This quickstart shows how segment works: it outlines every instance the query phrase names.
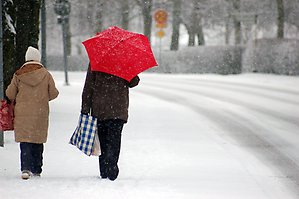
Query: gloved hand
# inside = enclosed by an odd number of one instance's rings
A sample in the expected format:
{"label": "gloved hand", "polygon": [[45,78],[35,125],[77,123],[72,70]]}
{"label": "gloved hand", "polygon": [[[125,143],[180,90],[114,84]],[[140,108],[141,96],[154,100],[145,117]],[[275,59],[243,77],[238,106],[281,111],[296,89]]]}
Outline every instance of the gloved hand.
{"label": "gloved hand", "polygon": [[81,114],[88,115],[89,115],[89,112],[81,110]]}
{"label": "gloved hand", "polygon": [[141,79],[137,76],[135,76],[128,84],[129,88],[132,88],[138,85],[140,80]]}
{"label": "gloved hand", "polygon": [[7,102],[9,105],[11,102],[11,101],[5,94],[4,98]]}

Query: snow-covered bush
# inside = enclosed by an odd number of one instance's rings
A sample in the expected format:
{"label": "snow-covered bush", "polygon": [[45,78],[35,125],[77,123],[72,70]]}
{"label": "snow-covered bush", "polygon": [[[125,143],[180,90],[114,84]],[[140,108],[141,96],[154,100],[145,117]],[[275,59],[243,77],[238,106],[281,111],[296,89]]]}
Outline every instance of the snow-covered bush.
{"label": "snow-covered bush", "polygon": [[[148,72],[175,73],[207,73],[230,74],[236,74],[241,72],[241,61],[242,47],[230,46],[205,46],[201,47],[187,47],[178,51],[162,51],[160,56],[159,52],[154,51],[155,57],[160,67],[155,67],[147,71]],[[88,62],[88,58],[85,54],[83,55],[73,55],[68,58],[68,71],[81,71],[87,69]],[[63,59],[63,55],[48,55],[47,60],[47,67],[49,70],[60,71],[64,71]]]}
{"label": "snow-covered bush", "polygon": [[155,72],[178,73],[207,73],[230,74],[236,74],[241,72],[241,67],[242,47],[238,46],[198,46],[196,47],[187,47],[178,51],[163,51],[160,56],[158,52],[155,54],[160,66],[150,70]]}
{"label": "snow-covered bush", "polygon": [[299,75],[299,40],[293,39],[260,39],[250,42],[245,51],[243,57],[243,72],[251,72],[272,73],[290,75]]}

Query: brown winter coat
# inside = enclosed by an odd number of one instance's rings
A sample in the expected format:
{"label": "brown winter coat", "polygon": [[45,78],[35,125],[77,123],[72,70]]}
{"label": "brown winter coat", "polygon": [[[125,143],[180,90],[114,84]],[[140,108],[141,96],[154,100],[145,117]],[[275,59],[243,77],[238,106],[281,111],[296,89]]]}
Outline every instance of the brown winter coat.
{"label": "brown winter coat", "polygon": [[129,82],[123,79],[106,73],[100,72],[92,72],[89,66],[87,73],[84,88],[82,94],[82,101],[81,112],[86,114],[90,112],[94,116],[100,120],[115,119],[121,119],[127,122],[128,117],[129,95],[129,89],[139,84],[139,77],[137,76],[135,77]]}
{"label": "brown winter coat", "polygon": [[26,62],[20,69],[16,71],[11,82],[6,91],[6,96],[11,100],[15,100],[16,103],[14,112],[15,116],[14,122],[15,140],[16,142],[45,143],[47,140],[48,129],[49,107],[49,101],[55,99],[59,93],[55,86],[54,80],[51,75],[40,63],[36,62]]}

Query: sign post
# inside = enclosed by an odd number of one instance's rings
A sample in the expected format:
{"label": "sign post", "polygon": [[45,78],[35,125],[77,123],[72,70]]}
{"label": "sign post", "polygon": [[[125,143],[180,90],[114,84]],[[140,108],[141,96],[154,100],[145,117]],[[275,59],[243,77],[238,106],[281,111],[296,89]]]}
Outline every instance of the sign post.
{"label": "sign post", "polygon": [[68,68],[67,49],[67,27],[69,22],[70,4],[68,1],[69,0],[56,0],[54,7],[54,9],[56,13],[58,16],[58,24],[61,24],[62,26],[63,40],[64,61],[65,80],[65,85],[69,85],[68,78]]}
{"label": "sign post", "polygon": [[158,9],[154,14],[154,18],[156,22],[156,26],[158,29],[156,35],[159,39],[159,64],[161,64],[161,55],[162,43],[162,39],[165,35],[165,33],[163,29],[167,27],[167,19],[168,15],[166,11],[162,9]]}

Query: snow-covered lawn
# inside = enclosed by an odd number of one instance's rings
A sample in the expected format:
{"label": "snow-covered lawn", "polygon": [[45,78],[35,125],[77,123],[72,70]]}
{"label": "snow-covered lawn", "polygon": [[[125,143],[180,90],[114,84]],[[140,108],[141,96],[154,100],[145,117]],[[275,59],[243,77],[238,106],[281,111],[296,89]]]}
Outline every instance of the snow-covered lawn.
{"label": "snow-covered lawn", "polygon": [[45,145],[43,173],[41,178],[36,178],[25,181],[20,179],[19,162],[19,146],[14,141],[13,132],[5,132],[5,147],[0,149],[0,199],[51,199],[55,198],[72,199],[98,198],[105,199],[136,199],[226,199],[291,199],[298,198],[298,183],[299,147],[299,136],[298,132],[299,120],[299,77],[253,74],[246,74],[231,76],[209,75],[178,75],[142,74],[140,86],[131,90],[129,120],[123,131],[121,156],[119,162],[120,174],[117,180],[113,182],[99,178],[97,157],[87,157],[74,147],[67,143],[76,126],[80,109],[81,93],[85,78],[85,72],[69,72],[70,86],[64,86],[64,74],[60,72],[52,72],[60,93],[59,97],[51,103],[50,124],[48,141]]}

